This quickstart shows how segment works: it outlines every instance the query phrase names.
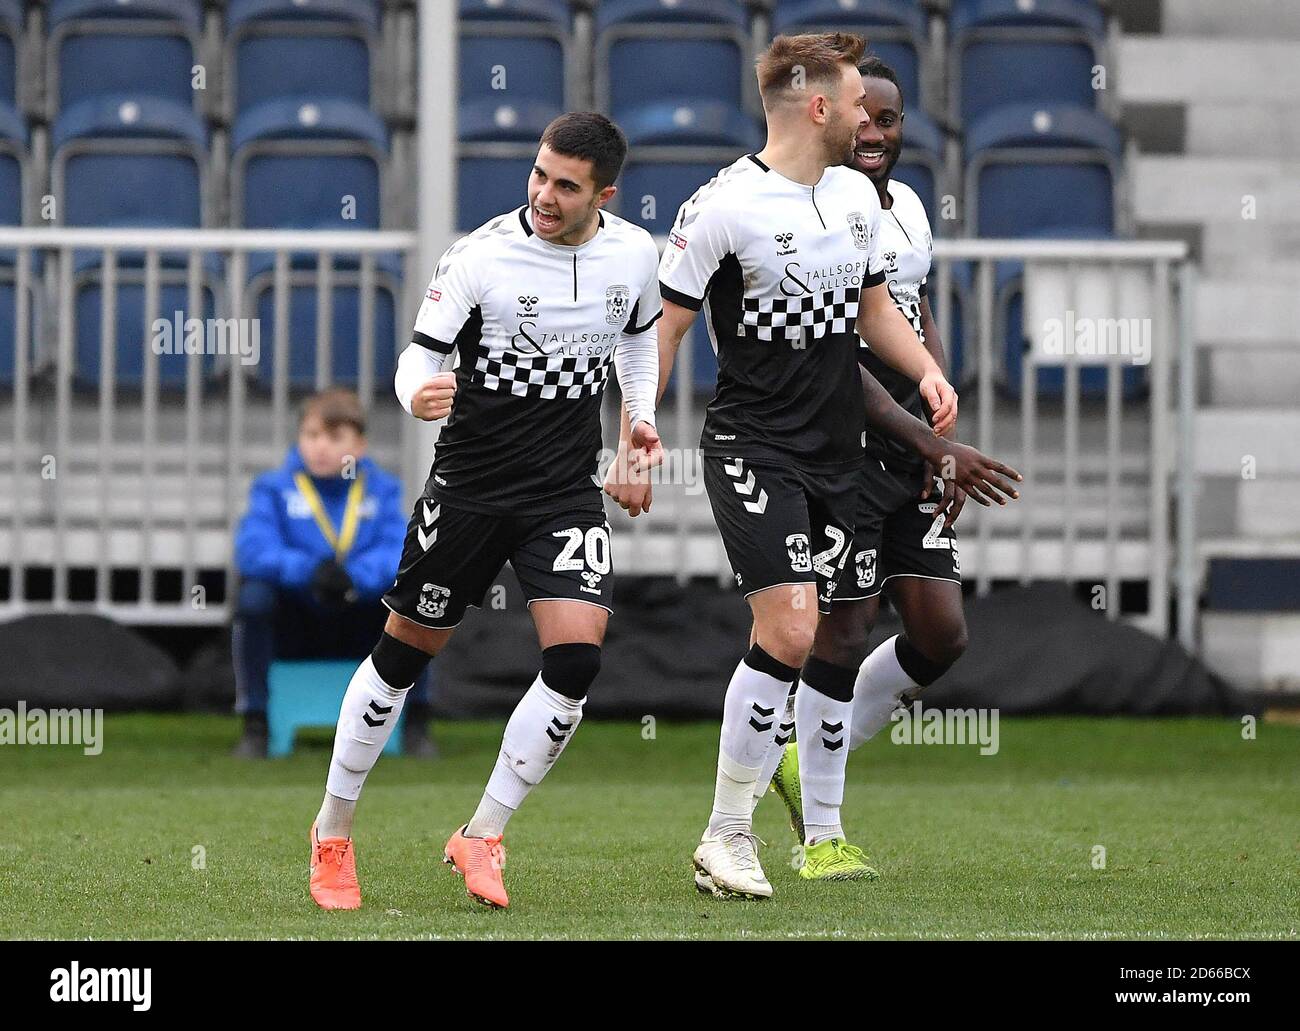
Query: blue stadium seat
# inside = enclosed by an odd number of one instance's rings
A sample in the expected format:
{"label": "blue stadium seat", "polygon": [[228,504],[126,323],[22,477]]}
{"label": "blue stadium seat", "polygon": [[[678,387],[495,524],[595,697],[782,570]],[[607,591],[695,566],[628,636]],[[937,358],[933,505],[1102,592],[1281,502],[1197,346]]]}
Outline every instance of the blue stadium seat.
{"label": "blue stadium seat", "polygon": [[49,8],[46,56],[49,114],[53,116],[85,99],[107,95],[157,96],[185,107],[195,104],[196,92],[192,87],[192,69],[198,61],[202,28],[202,3],[198,0],[53,0]]}
{"label": "blue stadium seat", "polygon": [[[547,37],[505,37],[493,35],[468,35],[462,31],[458,76],[460,96],[460,139],[483,139],[481,132],[475,135],[467,131],[471,125],[477,128],[496,126],[502,131],[493,139],[514,139],[516,134],[531,135],[534,142],[550,119],[564,110],[566,103],[564,50],[560,39]],[[506,86],[502,89],[493,88],[494,82]]]}
{"label": "blue stadium seat", "polygon": [[567,31],[571,20],[568,4],[563,0],[458,0],[458,14],[462,27],[468,23],[483,24],[507,22],[530,23],[548,27],[558,32]]}
{"label": "blue stadium seat", "polygon": [[949,85],[954,117],[965,126],[1006,103],[1072,104],[1090,108],[1096,106],[1096,92],[1092,87],[1093,68],[1098,62],[1106,31],[1104,15],[1092,0],[954,0],[950,24],[950,61]]}
{"label": "blue stadium seat", "polygon": [[[141,252],[120,252],[116,272],[116,346],[114,352],[114,380],[119,387],[138,389],[144,381],[146,353],[152,347],[155,336],[152,325],[145,327],[145,259]],[[75,336],[74,344],[75,380],[82,387],[97,387],[102,367],[103,254],[98,251],[77,251],[74,258]],[[167,343],[176,350],[158,355],[158,383],[165,391],[184,388],[189,357],[180,351],[184,343],[174,335],[175,312],[181,312],[181,331],[191,314],[189,309],[187,256],[183,254],[162,254],[159,261],[158,308],[152,317],[169,323]],[[221,261],[211,254],[203,263],[202,311],[193,315],[208,321],[216,315],[215,286],[221,279]],[[198,365],[201,377],[209,376],[217,363],[214,354],[203,354]]]}
{"label": "blue stadium seat", "polygon": [[23,204],[27,174],[26,166],[29,143],[27,127],[21,116],[15,110],[0,104],[0,225],[22,225],[24,220]]}
{"label": "blue stadium seat", "polygon": [[772,35],[819,31],[852,31],[865,36],[869,43],[868,54],[878,57],[894,68],[902,85],[906,102],[914,107],[921,105],[921,56],[928,37],[925,14],[915,0],[775,0],[771,21]]}
{"label": "blue stadium seat", "polygon": [[[726,104],[735,109],[756,111],[744,9],[734,0],[680,0],[668,6],[659,0],[607,0],[596,11],[596,104],[622,125],[646,105],[673,105],[677,110],[710,103]],[[701,120],[680,119],[679,136],[688,140],[692,126]]]}
{"label": "blue stadium seat", "polygon": [[[249,111],[236,122],[232,132],[232,222],[248,228],[293,228],[378,229],[381,223],[384,171],[388,149],[387,131],[374,113],[345,100],[301,101],[286,99],[266,102]],[[352,197],[354,210],[346,213],[344,197]]]}
{"label": "blue stadium seat", "polygon": [[[995,269],[995,297],[994,342],[996,348],[1000,339],[1004,348],[1005,390],[1012,397],[1021,397],[1024,357],[1030,345],[1024,334],[1024,267],[1022,262],[996,262]],[[1104,398],[1107,392],[1108,370],[1105,364],[1086,364],[1079,358],[1079,388],[1081,397]],[[1025,234],[1032,238],[1051,239],[1102,240],[1112,238],[1111,234],[1092,227],[1055,226]],[[1046,365],[1037,369],[1037,393],[1042,398],[1060,398],[1064,391],[1065,374],[1063,365]],[[1122,369],[1120,383],[1123,398],[1130,399],[1140,396],[1146,390],[1146,368],[1141,366],[1130,365]]]}
{"label": "blue stadium seat", "polygon": [[192,109],[156,97],[108,96],[85,99],[62,113],[52,129],[52,183],[61,225],[110,225],[199,226],[204,224],[204,172],[207,155],[207,132]]}
{"label": "blue stadium seat", "polygon": [[23,27],[23,9],[21,0],[0,0],[0,106],[18,108],[17,85],[19,78],[17,65],[20,52]]}
{"label": "blue stadium seat", "polygon": [[925,208],[934,236],[942,236],[946,224],[940,217],[936,206],[943,178],[945,149],[943,132],[930,116],[916,107],[905,110],[903,126],[903,151],[892,175],[916,191]]}
{"label": "blue stadium seat", "polygon": [[1115,229],[1115,199],[1123,148],[1120,131],[1095,110],[1018,104],[996,109],[973,124],[966,134],[966,191],[967,233],[988,237],[1017,237],[1055,226],[1081,226],[1108,233]]}
{"label": "blue stadium seat", "polygon": [[526,157],[508,157],[502,158],[465,156],[458,161],[458,175],[459,187],[457,201],[456,228],[462,231],[473,230],[504,211],[519,207],[526,203],[528,181],[533,165],[533,152]]}
{"label": "blue stadium seat", "polygon": [[[311,390],[316,386],[317,324],[317,256],[313,254],[291,255],[289,290],[289,386],[296,390]],[[356,386],[359,376],[360,320],[361,302],[359,262],[355,256],[336,255],[332,266],[331,367],[328,384]],[[400,255],[378,254],[375,261],[374,330],[374,388],[380,392],[391,391],[396,362],[396,316],[402,270]],[[261,325],[261,358],[257,366],[257,380],[269,390],[273,385],[275,365],[275,334],[274,256],[255,253],[249,263],[249,289],[253,309]]]}
{"label": "blue stadium seat", "polygon": [[[23,200],[25,195],[28,140],[26,125],[16,111],[0,105],[0,225],[18,226],[23,223]],[[14,383],[17,304],[16,277],[15,267],[17,255],[11,251],[0,251],[0,385],[7,387]],[[33,303],[31,312],[29,362],[34,352],[36,337],[34,333],[36,307]]]}
{"label": "blue stadium seat", "polygon": [[657,235],[666,235],[673,224],[681,205],[703,185],[713,178],[720,168],[730,163],[737,155],[720,160],[698,161],[644,161],[637,159],[635,152],[624,167],[616,197],[619,214]]}
{"label": "blue stadium seat", "polygon": [[264,102],[289,98],[320,100],[327,98],[349,100],[365,108],[371,105],[373,72],[380,28],[379,6],[372,0],[230,0],[226,13],[225,67],[228,96],[234,101],[228,113],[234,119]]}

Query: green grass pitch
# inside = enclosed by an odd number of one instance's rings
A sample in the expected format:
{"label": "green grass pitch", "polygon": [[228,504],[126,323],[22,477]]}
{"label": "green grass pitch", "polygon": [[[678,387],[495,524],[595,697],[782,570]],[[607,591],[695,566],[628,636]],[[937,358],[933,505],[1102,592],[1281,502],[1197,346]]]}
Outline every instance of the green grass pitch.
{"label": "green grass pitch", "polygon": [[[850,758],[844,820],[851,840],[866,847],[883,874],[877,884],[806,884],[791,867],[793,841],[777,799],[769,794],[755,819],[775,897],[767,902],[724,902],[696,894],[689,858],[709,811],[718,729],[709,723],[659,723],[650,741],[637,723],[588,723],[509,827],[506,876],[513,906],[497,913],[469,902],[458,878],[439,862],[443,841],[475,806],[497,749],[501,723],[457,723],[438,727],[444,759],[434,764],[384,758],[369,779],[355,826],[364,908],[354,913],[319,912],[307,896],[307,829],[319,803],[329,752],[329,732],[310,735],[291,759],[246,765],[225,756],[236,730],[230,718],[171,715],[108,716],[102,756],[88,757],[72,746],[0,747],[0,936],[7,938],[537,938],[731,938],[754,937],[920,938],[1297,937],[1300,924],[1300,727],[1261,722],[1256,740],[1244,740],[1237,720],[1003,719],[999,754],[981,758],[976,747],[895,745],[883,734]],[[1105,868],[1094,867],[1095,845],[1105,847]]]}

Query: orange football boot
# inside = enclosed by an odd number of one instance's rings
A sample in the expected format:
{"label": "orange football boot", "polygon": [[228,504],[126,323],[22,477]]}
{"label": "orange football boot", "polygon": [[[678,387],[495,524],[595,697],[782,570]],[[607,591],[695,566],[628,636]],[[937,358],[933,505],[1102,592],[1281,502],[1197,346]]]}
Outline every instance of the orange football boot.
{"label": "orange football boot", "polygon": [[314,822],[310,834],[311,849],[310,892],[317,905],[326,910],[351,910],[361,908],[361,894],[357,878],[353,843],[350,838],[334,838],[318,839]]}
{"label": "orange football boot", "polygon": [[444,862],[452,866],[453,870],[464,877],[467,893],[474,900],[490,907],[504,909],[509,903],[501,872],[505,862],[505,850],[502,844],[502,836],[479,838],[465,836],[466,827],[462,827],[450,837],[444,849]]}

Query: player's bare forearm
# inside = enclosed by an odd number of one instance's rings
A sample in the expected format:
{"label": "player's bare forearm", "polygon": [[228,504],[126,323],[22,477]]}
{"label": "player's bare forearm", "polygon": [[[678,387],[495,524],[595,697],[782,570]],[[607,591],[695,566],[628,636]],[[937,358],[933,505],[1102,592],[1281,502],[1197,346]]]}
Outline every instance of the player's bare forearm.
{"label": "player's bare forearm", "polygon": [[928,296],[923,296],[920,301],[920,315],[924,346],[934,360],[939,369],[946,377],[948,373],[948,366],[942,341],[929,304]]}
{"label": "player's bare forearm", "polygon": [[882,284],[862,291],[857,324],[857,331],[876,355],[887,364],[909,378],[919,383],[928,376],[934,374],[942,375],[942,367],[922,343],[910,324],[894,303],[886,285]]}
{"label": "player's bare forearm", "polygon": [[661,402],[669,381],[677,352],[681,342],[698,313],[665,298],[662,303],[664,312],[659,322],[658,340],[659,356],[659,381],[656,402]]}
{"label": "player's bare forearm", "polygon": [[935,435],[931,427],[902,408],[872,374],[859,364],[866,409],[866,422],[874,429],[924,458],[931,452]]}

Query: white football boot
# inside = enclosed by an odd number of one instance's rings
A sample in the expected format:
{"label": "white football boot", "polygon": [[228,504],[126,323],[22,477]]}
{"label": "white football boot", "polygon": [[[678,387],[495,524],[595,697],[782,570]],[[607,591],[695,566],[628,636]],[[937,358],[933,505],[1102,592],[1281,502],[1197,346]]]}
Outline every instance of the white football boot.
{"label": "white football boot", "polygon": [[762,899],[772,897],[773,890],[760,865],[757,853],[757,838],[749,831],[733,831],[716,838],[705,834],[693,855],[696,888],[701,892],[728,899]]}

